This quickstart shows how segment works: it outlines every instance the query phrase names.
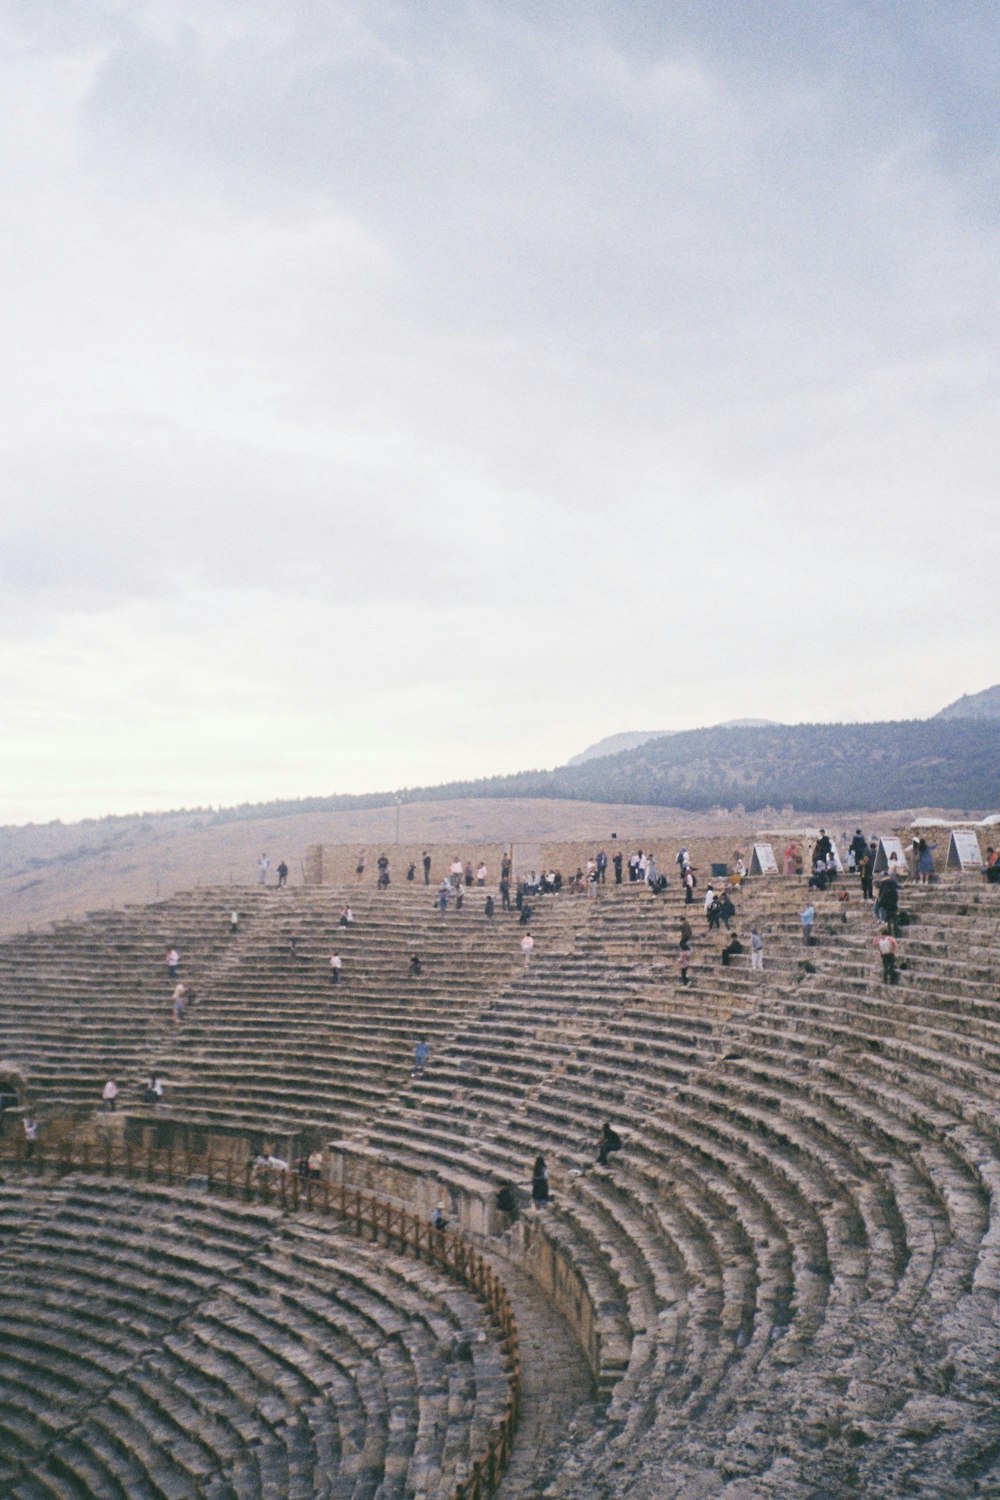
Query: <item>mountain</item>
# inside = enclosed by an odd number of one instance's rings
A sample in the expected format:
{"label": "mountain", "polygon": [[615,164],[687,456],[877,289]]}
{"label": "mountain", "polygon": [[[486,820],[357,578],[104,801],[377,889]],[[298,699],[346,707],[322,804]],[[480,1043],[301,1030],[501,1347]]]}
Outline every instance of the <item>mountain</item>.
{"label": "mountain", "polygon": [[973,719],[980,720],[987,719],[991,720],[1000,719],[1000,684],[971,695],[965,695],[940,711],[934,718],[940,720]]}
{"label": "mountain", "polygon": [[667,736],[675,732],[668,730],[656,731],[632,731],[609,735],[574,756],[566,763],[570,766],[581,765],[588,761],[639,747],[650,740]]}
{"label": "mountain", "polygon": [[793,806],[800,812],[870,811],[929,807],[988,812],[1000,808],[1000,769],[995,722],[987,719],[930,720],[880,723],[781,725],[743,728],[723,727],[680,732],[647,741],[638,747],[573,765],[407,792],[414,799],[465,797],[541,797],[678,807],[698,811],[717,806],[755,808]]}
{"label": "mountain", "polygon": [[[657,731],[631,731],[607,736],[571,758],[566,764],[570,766],[581,765],[591,760],[637,748],[651,740],[665,737],[678,732],[671,730],[659,730]],[[716,726],[720,728],[762,727],[771,725],[775,722],[764,719],[735,719]]]}

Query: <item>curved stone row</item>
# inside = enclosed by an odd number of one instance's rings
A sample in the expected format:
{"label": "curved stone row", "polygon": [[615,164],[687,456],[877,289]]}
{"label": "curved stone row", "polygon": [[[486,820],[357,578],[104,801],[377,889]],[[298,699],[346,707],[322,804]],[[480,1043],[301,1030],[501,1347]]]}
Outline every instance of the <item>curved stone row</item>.
{"label": "curved stone row", "polygon": [[0,1319],[5,1353],[0,1366],[0,1488],[10,1497],[61,1496],[300,1496],[447,1495],[465,1476],[503,1415],[509,1394],[503,1355],[475,1299],[432,1267],[339,1233],[329,1222],[194,1196],[188,1191],[69,1176],[59,1184],[30,1182],[25,1175],[0,1187]]}

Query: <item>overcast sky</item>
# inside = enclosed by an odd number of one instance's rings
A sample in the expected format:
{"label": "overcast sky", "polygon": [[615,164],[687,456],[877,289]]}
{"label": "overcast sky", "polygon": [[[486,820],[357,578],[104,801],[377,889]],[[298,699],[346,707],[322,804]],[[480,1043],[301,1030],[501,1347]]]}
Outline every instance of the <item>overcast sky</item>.
{"label": "overcast sky", "polygon": [[7,0],[0,4],[0,693],[0,823],[402,786],[557,764],[604,734],[632,728],[685,728],[746,715],[786,721],[918,717],[1000,680],[996,602],[1000,275],[1000,12],[973,0],[685,0],[394,4],[353,0]]}

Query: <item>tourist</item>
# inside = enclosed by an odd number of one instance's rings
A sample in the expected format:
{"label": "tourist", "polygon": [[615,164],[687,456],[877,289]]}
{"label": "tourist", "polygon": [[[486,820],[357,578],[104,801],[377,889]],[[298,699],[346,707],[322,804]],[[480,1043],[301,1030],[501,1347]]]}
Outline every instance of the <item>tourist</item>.
{"label": "tourist", "polygon": [[187,989],[183,983],[179,982],[174,989],[172,997],[172,1011],[174,1024],[180,1026],[185,1016]]}
{"label": "tourist", "polygon": [[456,887],[462,883],[464,868],[461,858],[456,855],[453,859],[450,869],[451,884]]}
{"label": "tourist", "polygon": [[495,905],[493,896],[490,894],[485,897],[484,913],[487,920],[492,921],[494,917]]}
{"label": "tourist", "polygon": [[928,885],[934,873],[934,863],[932,853],[937,844],[929,844],[921,837],[917,842],[916,849],[917,856],[916,867],[916,874],[921,885]]}
{"label": "tourist", "polygon": [[447,1226],[447,1220],[445,1216],[442,1203],[438,1202],[433,1209],[430,1222],[433,1229],[439,1234],[443,1234]]}
{"label": "tourist", "polygon": [[34,1119],[26,1115],[22,1121],[25,1144],[24,1158],[26,1162],[32,1160],[36,1152],[38,1137],[38,1124]]}
{"label": "tourist", "polygon": [[377,888],[384,891],[390,885],[389,864],[388,856],[383,852],[378,858],[377,863],[378,874],[377,879]]}
{"label": "tourist", "polygon": [[162,1101],[163,1087],[162,1080],[157,1076],[151,1074],[143,1091],[143,1102],[155,1105],[157,1105]]}
{"label": "tourist", "polygon": [[721,962],[723,967],[730,967],[733,958],[742,954],[745,950],[737,935],[734,933],[725,947],[721,950]]}
{"label": "tourist", "polygon": [[783,850],[784,872],[786,876],[791,876],[797,873],[799,857],[799,850],[797,844],[794,840],[790,840]]}
{"label": "tourist", "polygon": [[804,943],[808,946],[813,945],[814,939],[815,908],[810,901],[800,915]]}
{"label": "tourist", "polygon": [[527,931],[521,941],[521,948],[524,959],[524,969],[528,969],[534,946],[534,941],[530,931]]}
{"label": "tourist", "polygon": [[764,943],[763,938],[756,925],[751,927],[750,942],[750,961],[752,970],[763,970],[763,959]]}
{"label": "tourist", "polygon": [[897,939],[887,925],[873,940],[873,945],[877,947],[882,963],[882,983],[895,984],[899,981],[896,964],[898,951]]}
{"label": "tourist", "polygon": [[444,921],[450,893],[452,892],[452,887],[448,880],[442,880],[439,887],[438,896],[438,903],[440,918],[440,922]]}
{"label": "tourist", "polygon": [[501,878],[499,889],[500,891],[502,909],[508,912],[511,908],[510,889],[510,883],[509,876],[505,876]]}
{"label": "tourist", "polygon": [[681,948],[689,947],[693,937],[693,930],[686,915],[682,913],[678,946]]}
{"label": "tourist", "polygon": [[856,861],[861,884],[863,900],[873,900],[873,880],[871,856],[866,847],[864,854]]}
{"label": "tourist", "polygon": [[263,886],[266,885],[270,862],[267,854],[263,853],[260,858],[258,864],[258,876],[259,884]]}
{"label": "tourist", "polygon": [[113,1079],[108,1079],[102,1091],[102,1108],[104,1112],[116,1112],[117,1104],[118,1087],[116,1083]]}
{"label": "tourist", "polygon": [[613,855],[612,863],[614,867],[616,885],[622,885],[623,856],[619,850]]}
{"label": "tourist", "polygon": [[996,884],[1000,883],[1000,854],[991,846],[987,846],[986,861],[981,870],[988,883]]}
{"label": "tourist", "polygon": [[549,1200],[549,1185],[546,1164],[543,1156],[538,1154],[533,1165],[531,1183],[532,1204],[537,1208],[543,1207]]}
{"label": "tourist", "polygon": [[678,966],[682,985],[686,987],[690,984],[688,972],[692,957],[691,951],[689,947],[685,945],[680,948],[678,954]]}
{"label": "tourist", "polygon": [[476,885],[481,888],[485,886],[487,875],[487,867],[484,861],[480,861],[476,873]]}
{"label": "tourist", "polygon": [[278,883],[278,887],[282,888],[286,886],[289,869],[283,858],[277,867]]}
{"label": "tourist", "polygon": [[414,1051],[414,1061],[413,1076],[423,1077],[430,1054],[429,1044],[426,1038],[417,1042]]}
{"label": "tourist", "polygon": [[180,959],[178,951],[173,946],[167,950],[165,960],[168,977],[172,979],[176,978]]}
{"label": "tourist", "polygon": [[889,873],[879,883],[875,914],[877,920],[884,922],[893,936],[898,936],[899,895],[897,875],[895,869],[891,868]]}
{"label": "tourist", "polygon": [[408,865],[406,875],[406,880],[411,883],[415,881],[416,873],[416,862],[411,860]]}
{"label": "tourist", "polygon": [[456,913],[461,912],[464,902],[464,887],[460,884],[455,889],[454,896]]}
{"label": "tourist", "polygon": [[230,935],[235,936],[238,932],[240,919],[238,910],[233,910],[230,915],[229,926]]}
{"label": "tourist", "polygon": [[473,863],[469,859],[465,864],[463,873],[464,883],[467,887],[472,887],[474,879]]}
{"label": "tourist", "polygon": [[425,886],[429,885],[431,866],[431,856],[425,849],[421,855],[424,880]]}
{"label": "tourist", "polygon": [[861,862],[868,854],[868,847],[867,842],[860,828],[857,828],[849,846],[849,852],[853,859],[853,865],[856,870],[860,868]]}
{"label": "tourist", "polygon": [[719,913],[721,922],[728,932],[731,919],[736,915],[736,909],[727,890],[724,890],[719,902]]}
{"label": "tourist", "polygon": [[331,955],[329,960],[330,976],[331,983],[335,985],[339,984],[341,979],[342,965],[342,960],[338,952],[334,951]]}
{"label": "tourist", "polygon": [[366,850],[362,848],[358,852],[355,870],[356,878],[359,883],[363,881],[366,865]]}
{"label": "tourist", "polygon": [[346,904],[342,910],[339,920],[339,926],[345,928],[352,924],[354,920],[354,915],[350,905]]}
{"label": "tourist", "polygon": [[694,898],[694,890],[697,883],[693,868],[689,864],[685,869],[683,874],[684,896],[685,905],[693,904]]}
{"label": "tourist", "polygon": [[520,910],[519,925],[527,927],[530,923],[533,915],[533,908],[530,903],[524,902]]}
{"label": "tourist", "polygon": [[602,1125],[598,1141],[598,1153],[597,1160],[599,1165],[606,1166],[608,1157],[612,1153],[622,1149],[622,1141],[609,1122],[605,1121]]}
{"label": "tourist", "polygon": [[606,883],[606,874],[608,863],[608,858],[606,852],[602,849],[597,853],[596,862],[599,883],[603,884]]}
{"label": "tourist", "polygon": [[408,977],[419,977],[422,973],[422,962],[418,954],[414,953],[410,956],[408,971]]}

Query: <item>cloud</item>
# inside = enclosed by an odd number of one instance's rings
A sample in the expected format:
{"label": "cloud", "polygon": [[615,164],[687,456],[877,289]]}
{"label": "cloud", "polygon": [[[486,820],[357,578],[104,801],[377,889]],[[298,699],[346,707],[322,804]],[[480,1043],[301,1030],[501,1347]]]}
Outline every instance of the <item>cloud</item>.
{"label": "cloud", "polygon": [[[930,712],[996,669],[981,625],[997,538],[993,474],[998,387],[995,24],[977,12],[722,2],[718,7],[434,5],[409,10],[377,3],[99,2],[11,4],[3,11],[0,133],[3,354],[0,358],[0,670],[12,710],[4,773],[24,786],[19,806],[128,795],[187,801],[428,781],[555,761],[603,733],[645,722],[679,727],[747,714],[789,719],[879,714],[888,695],[907,712]],[[288,750],[240,768],[239,746],[264,742],[280,724]]]}

